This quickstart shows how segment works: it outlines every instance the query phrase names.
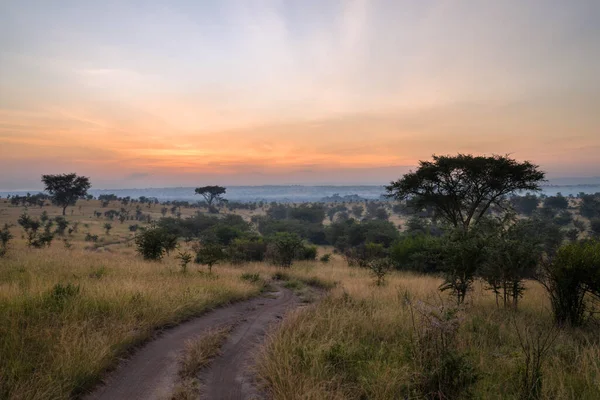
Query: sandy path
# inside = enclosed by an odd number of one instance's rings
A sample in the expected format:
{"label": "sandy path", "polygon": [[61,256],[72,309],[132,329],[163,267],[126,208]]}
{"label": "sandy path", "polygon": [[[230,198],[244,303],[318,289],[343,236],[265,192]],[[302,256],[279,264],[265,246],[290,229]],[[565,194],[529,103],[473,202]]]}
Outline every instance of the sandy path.
{"label": "sandy path", "polygon": [[147,400],[158,399],[163,400],[169,398],[178,380],[178,355],[184,347],[186,340],[196,337],[207,329],[233,324],[237,324],[222,348],[222,354],[214,360],[207,369],[201,373],[202,387],[202,398],[211,399],[246,399],[257,398],[258,394],[252,383],[250,372],[253,352],[260,343],[266,330],[270,324],[279,320],[287,310],[300,304],[297,296],[287,289],[278,286],[277,291],[264,296],[217,309],[169,330],[134,353],[132,357],[124,362],[106,379],[105,383],[85,398],[91,400],[126,400],[142,399]]}

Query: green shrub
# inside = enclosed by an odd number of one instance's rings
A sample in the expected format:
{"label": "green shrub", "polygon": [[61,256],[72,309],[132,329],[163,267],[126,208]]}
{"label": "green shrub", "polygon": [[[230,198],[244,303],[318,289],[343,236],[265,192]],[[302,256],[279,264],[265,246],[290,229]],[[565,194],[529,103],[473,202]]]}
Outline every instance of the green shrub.
{"label": "green shrub", "polygon": [[546,289],[550,299],[555,321],[558,325],[567,324],[578,326],[584,323],[592,305],[588,298],[600,299],[600,241],[582,241],[567,244],[561,247],[553,258],[542,263],[542,270],[538,278]]}
{"label": "green shrub", "polygon": [[304,244],[301,238],[295,234],[284,232],[279,232],[269,238],[267,250],[267,256],[273,264],[283,267],[290,267],[295,259],[297,259],[299,252],[303,251],[304,247]]}
{"label": "green shrub", "polygon": [[417,235],[408,235],[395,242],[390,248],[389,252],[389,256],[394,267],[399,270],[408,270],[426,273],[431,273],[438,272],[439,265],[435,261],[436,258],[432,256],[438,253],[440,248],[440,240],[430,235],[419,234]]}
{"label": "green shrub", "polygon": [[161,228],[151,228],[145,230],[137,235],[135,239],[138,253],[143,256],[144,259],[149,260],[159,260],[167,253],[175,248],[177,244],[177,237],[174,235]]}
{"label": "green shrub", "polygon": [[10,231],[11,225],[5,223],[3,228],[0,231],[0,257],[2,257],[7,254],[9,242],[13,239],[13,235]]}
{"label": "green shrub", "polygon": [[223,250],[221,245],[217,243],[198,244],[194,249],[196,253],[195,262],[202,265],[207,265],[209,269],[209,273],[212,273],[212,266],[222,261],[226,258],[226,254]]}
{"label": "green shrub", "polygon": [[329,263],[331,259],[331,254],[327,253],[327,254],[322,255],[319,260],[323,263]]}
{"label": "green shrub", "polygon": [[236,264],[241,264],[249,262],[260,262],[264,260],[267,247],[267,245],[261,237],[252,237],[250,238],[239,238],[232,241],[226,249],[227,255],[231,263]]}
{"label": "green shrub", "polygon": [[298,252],[297,259],[300,260],[308,261],[312,261],[316,260],[318,250],[316,246],[303,246],[303,248]]}

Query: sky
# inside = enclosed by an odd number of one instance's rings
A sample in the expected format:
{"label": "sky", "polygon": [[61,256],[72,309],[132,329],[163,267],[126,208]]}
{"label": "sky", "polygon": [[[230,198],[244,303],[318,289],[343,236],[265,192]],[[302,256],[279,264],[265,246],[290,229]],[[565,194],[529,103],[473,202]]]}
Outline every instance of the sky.
{"label": "sky", "polygon": [[282,184],[382,184],[398,177],[433,154],[505,154],[539,164],[549,177],[600,177],[600,0],[525,0],[482,1],[470,0],[292,0],[178,0],[172,1],[0,0],[0,190],[40,189],[40,174],[71,172],[89,176],[95,188],[194,186],[208,184],[241,185]]}

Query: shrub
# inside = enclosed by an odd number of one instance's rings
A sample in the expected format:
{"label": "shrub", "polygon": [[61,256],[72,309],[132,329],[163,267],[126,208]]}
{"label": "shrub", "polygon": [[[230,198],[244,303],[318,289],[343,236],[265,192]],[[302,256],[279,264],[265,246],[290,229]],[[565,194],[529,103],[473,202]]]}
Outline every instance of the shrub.
{"label": "shrub", "polygon": [[430,273],[437,272],[439,265],[435,261],[437,257],[434,256],[439,253],[440,244],[440,240],[429,235],[420,234],[418,235],[408,235],[403,237],[392,245],[389,251],[389,256],[394,267],[399,270],[408,270],[426,273]]}
{"label": "shrub", "polygon": [[197,245],[195,248],[196,253],[195,262],[202,265],[207,265],[210,273],[212,273],[212,267],[226,258],[221,245],[216,243],[205,243],[207,244]]}
{"label": "shrub", "polygon": [[331,254],[327,253],[327,254],[322,255],[319,260],[323,263],[329,263],[331,259]]}
{"label": "shrub", "polygon": [[479,272],[480,276],[487,282],[489,288],[496,296],[496,303],[499,304],[499,298],[502,297],[504,308],[512,305],[515,309],[525,290],[523,280],[534,277],[536,268],[542,253],[541,239],[539,235],[534,234],[535,225],[529,220],[520,220],[507,227],[500,227],[495,234],[488,238],[486,249],[488,254]]}
{"label": "shrub", "polygon": [[269,243],[267,249],[267,255],[273,264],[283,267],[290,267],[300,251],[303,250],[304,246],[302,239],[298,235],[285,232],[279,232],[269,238]]}
{"label": "shrub", "polygon": [[316,246],[302,246],[304,247],[299,250],[297,257],[298,260],[311,261],[317,260],[316,259],[318,251]]}
{"label": "shrub", "polygon": [[53,286],[53,287],[47,294],[46,300],[49,307],[57,311],[62,310],[66,305],[69,302],[74,298],[78,296],[80,292],[80,286],[69,283],[65,285],[58,283]]}
{"label": "shrub", "polygon": [[84,240],[90,242],[97,242],[99,238],[98,235],[91,235],[93,234],[89,233],[90,232],[86,233]]}
{"label": "shrub", "polygon": [[234,239],[227,248],[227,255],[230,261],[235,264],[240,264],[248,262],[259,262],[264,260],[267,246],[263,239],[259,237],[253,238],[242,238]]}
{"label": "shrub", "polygon": [[555,321],[558,325],[567,324],[574,326],[582,325],[585,321],[591,305],[586,300],[589,296],[600,300],[600,241],[586,241],[566,244],[559,249],[554,257],[544,261],[538,279],[546,289],[550,299]]}
{"label": "shrub", "polygon": [[376,286],[382,286],[385,282],[385,277],[391,269],[392,267],[391,261],[387,258],[377,258],[370,260],[367,264],[368,268],[370,269],[375,281]]}
{"label": "shrub", "polygon": [[112,230],[112,224],[111,224],[107,222],[107,223],[104,224],[103,227],[106,233],[106,235],[109,235],[110,233],[111,228]]}
{"label": "shrub", "polygon": [[450,290],[453,296],[455,296],[458,304],[463,303],[467,294],[471,289],[478,267],[482,264],[485,259],[484,251],[485,247],[485,242],[478,232],[474,231],[463,231],[457,228],[443,243],[443,248],[441,253],[444,278],[444,282],[439,289],[443,291]]}
{"label": "shrub", "polygon": [[[18,222],[23,228],[25,230],[27,237],[27,243],[29,247],[41,248],[50,245],[55,235],[51,231],[53,220],[48,219],[42,224],[39,220],[31,218],[31,217],[24,213],[19,217]],[[43,228],[42,232],[39,228]]]}
{"label": "shrub", "polygon": [[65,217],[61,216],[57,216],[54,220],[57,226],[55,231],[58,235],[63,236],[66,229],[68,228],[69,224]]}
{"label": "shrub", "polygon": [[10,231],[11,225],[5,223],[4,226],[0,232],[0,257],[2,257],[7,254],[8,249],[8,245],[11,239],[13,239],[13,235]]}
{"label": "shrub", "polygon": [[179,254],[175,257],[180,261],[180,265],[183,273],[186,273],[188,264],[193,260],[193,257],[191,253],[187,252],[179,252]]}
{"label": "shrub", "polygon": [[151,228],[145,230],[136,236],[135,240],[138,253],[143,256],[144,259],[149,260],[160,260],[167,251],[173,250],[177,243],[177,237],[160,228]]}

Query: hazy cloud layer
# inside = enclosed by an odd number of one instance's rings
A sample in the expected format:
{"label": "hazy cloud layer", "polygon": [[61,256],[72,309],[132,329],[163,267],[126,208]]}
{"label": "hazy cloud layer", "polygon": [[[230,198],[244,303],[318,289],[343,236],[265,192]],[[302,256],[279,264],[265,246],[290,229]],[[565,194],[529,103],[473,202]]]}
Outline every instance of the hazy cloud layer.
{"label": "hazy cloud layer", "polygon": [[310,183],[384,182],[397,173],[434,153],[476,152],[507,153],[536,161],[554,175],[599,175],[600,81],[596,76],[600,58],[600,1],[475,1],[184,1],[164,2],[67,0],[58,2],[24,0],[0,4],[0,188],[19,188],[37,181],[42,172],[74,171],[91,175],[96,184],[140,184],[147,185],[192,184],[200,179],[233,183]]}

